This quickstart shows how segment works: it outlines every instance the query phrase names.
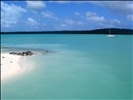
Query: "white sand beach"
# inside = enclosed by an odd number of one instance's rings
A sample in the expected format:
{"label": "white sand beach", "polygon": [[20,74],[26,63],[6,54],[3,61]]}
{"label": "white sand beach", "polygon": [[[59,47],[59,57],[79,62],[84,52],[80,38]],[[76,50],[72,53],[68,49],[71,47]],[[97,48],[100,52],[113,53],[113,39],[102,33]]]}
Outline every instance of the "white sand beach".
{"label": "white sand beach", "polygon": [[20,66],[19,63],[22,57],[22,56],[15,55],[11,55],[6,53],[3,54],[2,52],[1,57],[1,80],[4,80],[8,78],[12,78],[11,77],[16,75],[22,72],[23,71]]}

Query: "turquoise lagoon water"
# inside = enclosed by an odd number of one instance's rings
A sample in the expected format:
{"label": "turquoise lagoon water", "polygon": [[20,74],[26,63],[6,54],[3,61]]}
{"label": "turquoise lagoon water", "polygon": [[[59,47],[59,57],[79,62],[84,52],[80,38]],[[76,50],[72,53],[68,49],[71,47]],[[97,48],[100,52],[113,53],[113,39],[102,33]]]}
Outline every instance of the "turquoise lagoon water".
{"label": "turquoise lagoon water", "polygon": [[132,43],[133,43],[131,35],[118,35],[117,38],[108,38],[104,35],[84,35],[78,34],[80,35],[50,34],[28,34],[26,35],[22,34],[17,35],[2,35],[1,46],[7,46],[10,48],[2,49],[2,52],[5,52],[15,50],[28,49],[32,50],[36,50],[43,53],[44,50],[47,49],[54,52],[47,54],[36,55],[29,57],[28,62],[22,62],[27,64],[32,70],[16,77],[10,79],[2,82],[1,86],[2,88],[1,93],[2,91],[2,100],[7,100],[5,99],[12,100],[30,100],[37,99],[35,100],[60,99],[67,99],[71,100],[75,99],[100,100],[108,100],[106,99],[115,100],[132,100]]}

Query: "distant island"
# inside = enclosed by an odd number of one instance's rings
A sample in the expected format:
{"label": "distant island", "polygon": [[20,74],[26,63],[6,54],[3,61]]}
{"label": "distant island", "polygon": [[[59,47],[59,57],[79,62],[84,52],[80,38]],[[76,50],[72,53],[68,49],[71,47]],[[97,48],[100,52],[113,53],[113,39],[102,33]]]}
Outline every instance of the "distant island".
{"label": "distant island", "polygon": [[127,35],[133,35],[133,29],[126,29],[112,28],[106,28],[104,29],[87,30],[67,30],[53,31],[28,31],[30,32],[25,31],[21,32],[23,31],[17,32],[1,32],[1,34],[109,34],[109,30],[111,30],[111,34]]}

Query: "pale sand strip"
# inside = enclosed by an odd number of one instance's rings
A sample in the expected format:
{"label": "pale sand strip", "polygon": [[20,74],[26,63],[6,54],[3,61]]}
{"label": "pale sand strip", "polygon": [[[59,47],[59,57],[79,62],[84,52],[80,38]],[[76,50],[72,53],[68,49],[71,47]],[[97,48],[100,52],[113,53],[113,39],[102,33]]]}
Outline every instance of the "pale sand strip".
{"label": "pale sand strip", "polygon": [[22,69],[22,67],[20,67],[19,63],[22,57],[22,56],[15,55],[5,54],[1,54],[1,80],[8,79],[6,78],[11,78],[11,77],[21,73],[25,70]]}

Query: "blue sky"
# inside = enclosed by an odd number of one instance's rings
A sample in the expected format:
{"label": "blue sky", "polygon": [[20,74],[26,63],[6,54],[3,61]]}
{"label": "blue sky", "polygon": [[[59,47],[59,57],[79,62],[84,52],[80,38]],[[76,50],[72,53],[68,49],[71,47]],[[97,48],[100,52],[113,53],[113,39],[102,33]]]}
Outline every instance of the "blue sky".
{"label": "blue sky", "polygon": [[104,28],[111,28],[109,27],[118,28],[126,28],[133,29],[133,2],[131,1],[28,1],[24,0],[26,1],[1,1],[1,25],[2,31],[43,31],[64,30],[88,30]]}

